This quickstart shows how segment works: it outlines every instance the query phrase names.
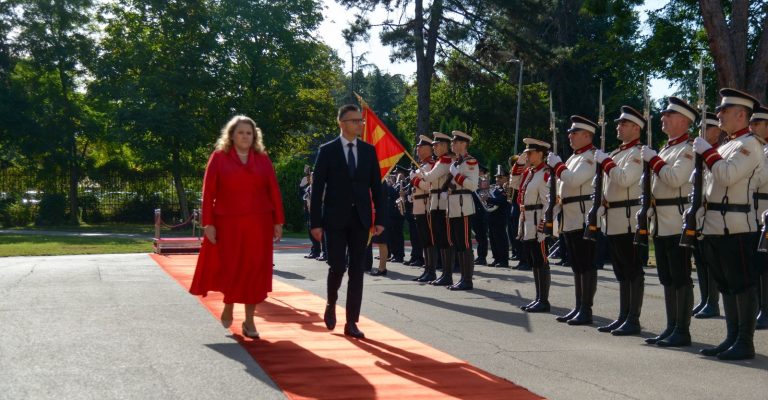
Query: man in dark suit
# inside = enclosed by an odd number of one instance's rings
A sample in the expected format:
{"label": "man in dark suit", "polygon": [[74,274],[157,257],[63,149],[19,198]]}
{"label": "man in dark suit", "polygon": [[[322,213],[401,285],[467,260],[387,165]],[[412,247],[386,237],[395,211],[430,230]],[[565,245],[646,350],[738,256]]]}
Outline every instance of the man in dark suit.
{"label": "man in dark suit", "polygon": [[328,300],[324,315],[325,324],[329,330],[333,330],[336,323],[335,306],[345,270],[349,273],[346,316],[345,335],[361,339],[365,336],[356,326],[360,312],[362,298],[364,267],[368,235],[372,222],[372,201],[375,208],[375,234],[380,234],[384,229],[382,222],[387,217],[384,205],[379,164],[374,147],[358,138],[363,131],[365,122],[359,108],[354,105],[344,105],[339,109],[337,120],[340,130],[340,136],[320,147],[313,172],[312,191],[310,213],[311,234],[318,241],[326,234],[328,249],[328,260],[329,268],[327,284]]}

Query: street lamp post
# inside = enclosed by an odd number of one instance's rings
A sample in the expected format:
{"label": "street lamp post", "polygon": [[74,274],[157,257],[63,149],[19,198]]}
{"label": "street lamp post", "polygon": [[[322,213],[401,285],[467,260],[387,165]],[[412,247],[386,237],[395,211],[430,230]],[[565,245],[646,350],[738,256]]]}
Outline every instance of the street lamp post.
{"label": "street lamp post", "polygon": [[518,142],[519,132],[520,116],[521,104],[522,84],[524,61],[521,59],[513,59],[508,60],[508,62],[520,63],[518,86],[518,94],[516,116],[515,132],[514,141],[514,154],[518,154]]}

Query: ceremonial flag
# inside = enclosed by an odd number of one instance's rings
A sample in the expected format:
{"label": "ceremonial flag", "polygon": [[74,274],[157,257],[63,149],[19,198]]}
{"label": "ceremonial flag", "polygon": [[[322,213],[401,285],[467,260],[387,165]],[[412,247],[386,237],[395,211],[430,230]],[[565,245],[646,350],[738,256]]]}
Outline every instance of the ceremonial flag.
{"label": "ceremonial flag", "polygon": [[367,103],[358,95],[356,95],[363,109],[362,112],[365,123],[365,129],[362,136],[362,140],[374,146],[380,166],[381,178],[384,179],[394,167],[406,151],[397,139],[369,107]]}

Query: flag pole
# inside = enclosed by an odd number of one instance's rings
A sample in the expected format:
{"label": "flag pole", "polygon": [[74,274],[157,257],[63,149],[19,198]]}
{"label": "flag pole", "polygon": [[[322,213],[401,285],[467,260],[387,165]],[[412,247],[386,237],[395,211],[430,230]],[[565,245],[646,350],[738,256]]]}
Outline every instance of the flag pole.
{"label": "flag pole", "polygon": [[[369,105],[365,102],[359,94],[355,92],[353,92],[353,93],[359,102],[362,108],[365,109],[370,109]],[[413,165],[419,169],[420,165],[409,152],[410,151],[404,150],[404,154],[409,158]],[[405,149],[404,145],[403,148]],[[391,172],[391,167],[390,170]]]}

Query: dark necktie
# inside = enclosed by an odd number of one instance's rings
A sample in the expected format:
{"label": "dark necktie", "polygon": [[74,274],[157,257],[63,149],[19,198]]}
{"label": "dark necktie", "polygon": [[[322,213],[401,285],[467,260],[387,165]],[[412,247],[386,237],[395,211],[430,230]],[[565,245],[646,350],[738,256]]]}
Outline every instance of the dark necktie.
{"label": "dark necktie", "polygon": [[349,143],[347,144],[348,148],[347,159],[350,177],[353,177],[355,173],[356,167],[355,159],[353,151],[354,145],[353,143]]}

